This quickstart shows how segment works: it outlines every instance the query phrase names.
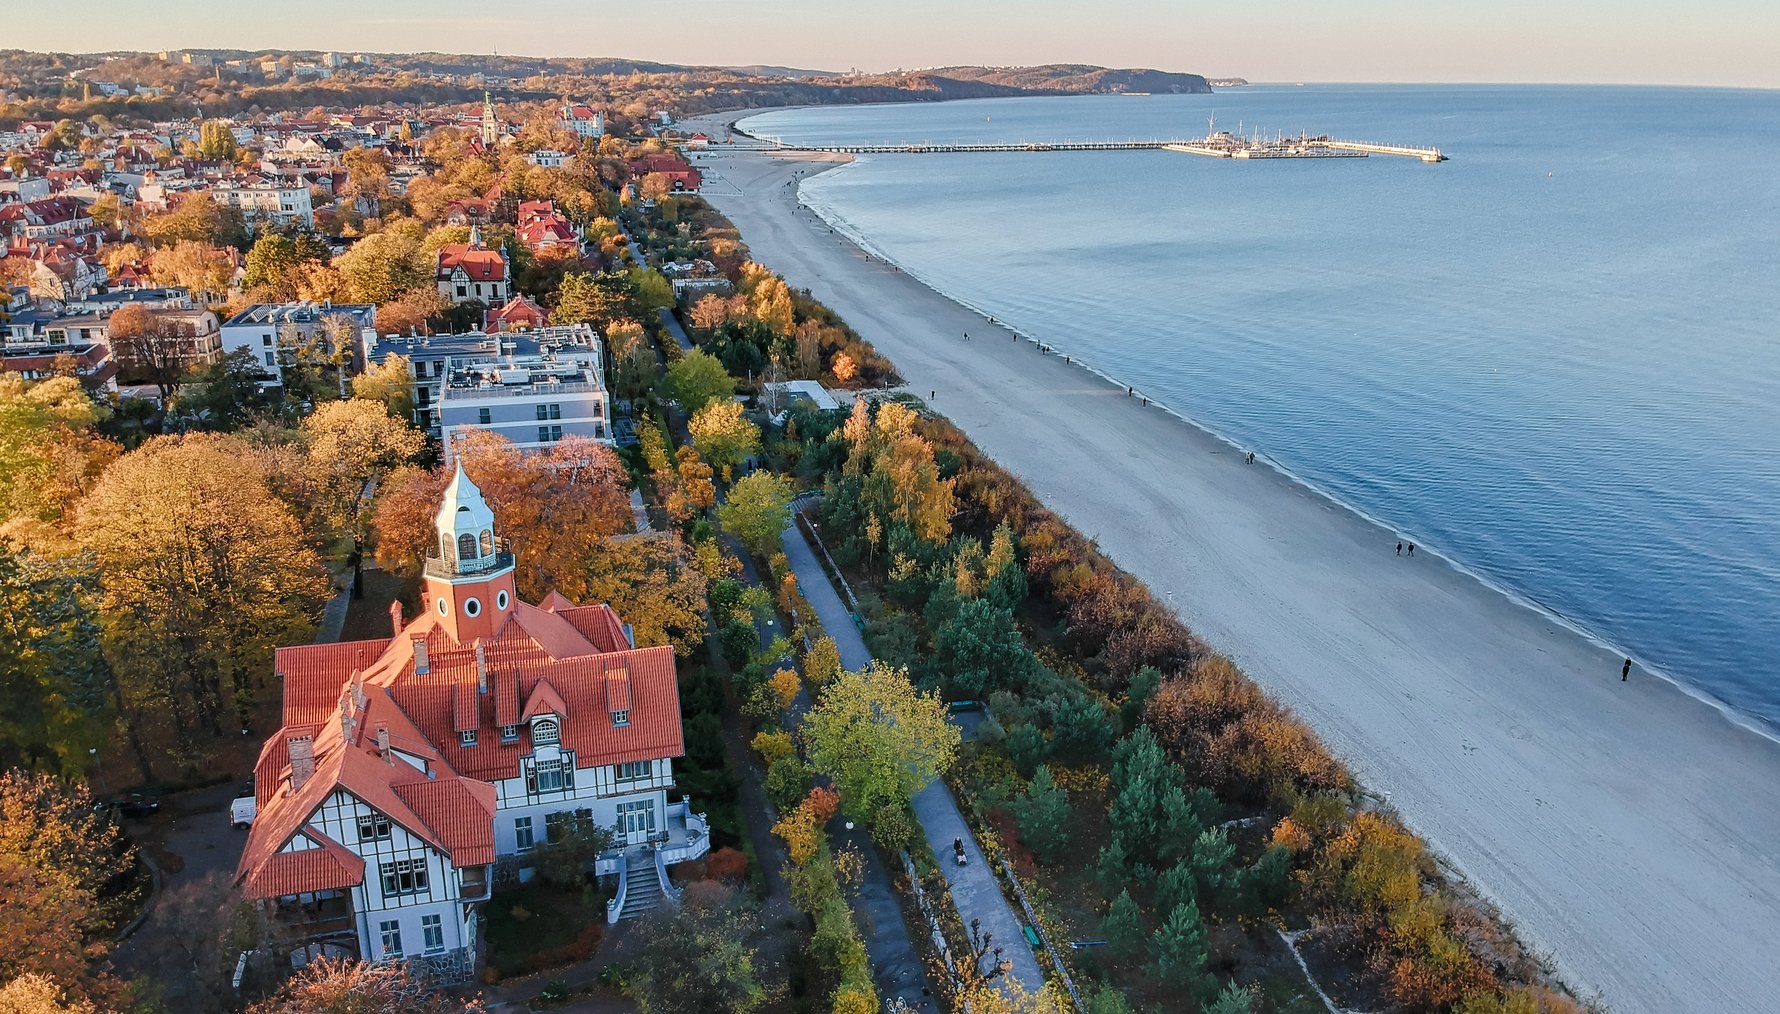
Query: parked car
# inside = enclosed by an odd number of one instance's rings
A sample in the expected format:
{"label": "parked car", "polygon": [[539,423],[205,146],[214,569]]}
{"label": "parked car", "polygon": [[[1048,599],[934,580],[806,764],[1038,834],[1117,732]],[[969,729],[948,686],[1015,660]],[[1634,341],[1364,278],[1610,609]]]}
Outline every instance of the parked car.
{"label": "parked car", "polygon": [[134,792],[114,800],[112,804],[113,808],[126,818],[139,819],[151,816],[159,811],[161,804],[157,794],[139,792]]}
{"label": "parked car", "polygon": [[253,781],[248,781],[240,787],[230,805],[229,812],[230,827],[238,830],[250,828],[257,814],[257,801]]}

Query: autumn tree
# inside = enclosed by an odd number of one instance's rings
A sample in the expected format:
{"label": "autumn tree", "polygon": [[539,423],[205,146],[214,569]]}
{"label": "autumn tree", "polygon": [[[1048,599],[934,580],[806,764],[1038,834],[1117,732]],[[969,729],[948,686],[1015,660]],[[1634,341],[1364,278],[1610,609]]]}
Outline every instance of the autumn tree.
{"label": "autumn tree", "polygon": [[234,160],[238,151],[238,146],[229,123],[224,120],[208,120],[201,124],[198,143],[200,157],[206,162],[229,162]]}
{"label": "autumn tree", "polygon": [[727,321],[729,317],[729,305],[726,299],[715,294],[706,294],[693,305],[690,311],[690,319],[693,326],[708,335]]}
{"label": "autumn tree", "polygon": [[[534,601],[555,589],[574,601],[589,598],[589,577],[608,538],[630,528],[628,475],[612,449],[588,438],[568,437],[542,452],[525,453],[498,435],[477,429],[460,435],[451,450],[489,502],[516,555],[516,583],[521,596]],[[433,519],[451,472],[404,467],[386,479],[373,519],[378,562],[384,569],[416,573],[433,538]]]}
{"label": "autumn tree", "polygon": [[670,534],[639,534],[609,538],[594,554],[585,575],[580,601],[606,603],[631,622],[638,647],[672,644],[677,654],[684,658],[703,645],[706,628],[704,614],[706,579],[679,538]]}
{"label": "autumn tree", "polygon": [[414,460],[424,447],[424,437],[404,419],[393,416],[382,402],[356,398],[324,403],[302,421],[299,428],[304,442],[312,509],[326,523],[326,530],[351,539],[355,566],[369,534],[370,506],[377,483],[393,470]]}
{"label": "autumn tree", "polygon": [[946,721],[945,706],[936,694],[917,692],[906,671],[875,661],[859,672],[846,672],[822,690],[817,703],[808,713],[803,728],[813,767],[834,777],[848,815],[866,820],[884,806],[905,807],[919,790],[950,766],[961,740],[959,731]]}
{"label": "autumn tree", "polygon": [[108,322],[108,338],[121,369],[129,379],[154,384],[164,402],[172,395],[188,368],[188,340],[162,315],[142,305],[127,304],[114,311]]}
{"label": "autumn tree", "polygon": [[184,288],[196,293],[205,293],[217,296],[227,295],[232,282],[235,268],[228,252],[202,241],[183,239],[157,249],[151,257],[150,266],[151,276],[160,284]]}
{"label": "autumn tree", "polygon": [[842,473],[861,478],[861,504],[873,514],[906,524],[921,540],[938,546],[951,536],[951,519],[955,510],[954,479],[942,479],[932,444],[916,432],[917,417],[910,408],[895,402],[882,402],[872,413],[862,398],[856,404],[842,431],[849,452]]}
{"label": "autumn tree", "polygon": [[110,413],[93,401],[76,378],[58,377],[32,383],[13,372],[0,372],[0,520],[25,517],[52,523],[61,520],[121,449],[96,434],[95,426]]}
{"label": "autumn tree", "polygon": [[695,350],[668,366],[663,390],[665,395],[680,406],[681,410],[689,414],[695,414],[710,403],[728,400],[734,395],[735,383],[719,360],[700,350]]}
{"label": "autumn tree", "polygon": [[687,426],[694,444],[705,460],[728,476],[746,459],[759,451],[760,435],[757,427],[744,418],[740,402],[711,402],[693,414]]}
{"label": "autumn tree", "polygon": [[424,224],[414,219],[400,218],[386,224],[383,229],[359,240],[346,252],[335,260],[334,265],[344,276],[356,301],[381,305],[393,301],[402,294],[423,287],[434,287],[437,260],[421,248],[428,232]]}
{"label": "autumn tree", "polygon": [[433,330],[433,322],[441,317],[450,307],[448,300],[431,285],[408,290],[397,295],[389,301],[378,306],[375,319],[377,331],[383,335],[430,335]]}
{"label": "autumn tree", "polygon": [[116,986],[94,960],[104,955],[109,933],[115,930],[134,898],[106,891],[135,865],[135,855],[116,824],[94,813],[87,788],[45,775],[12,771],[0,773],[0,983],[25,974],[40,974],[81,996],[115,993]]}
{"label": "autumn tree", "polygon": [[794,490],[787,481],[774,473],[762,470],[744,477],[736,482],[727,493],[724,503],[716,509],[719,522],[725,531],[739,539],[755,555],[764,559],[778,548],[780,535],[790,523],[790,505]]}
{"label": "autumn tree", "polygon": [[158,245],[168,245],[187,240],[207,247],[222,246],[244,246],[247,234],[244,217],[239,209],[218,204],[203,192],[187,195],[173,210],[145,218],[142,225],[143,233]]}
{"label": "autumn tree", "polygon": [[557,302],[551,316],[553,321],[561,324],[588,323],[603,332],[612,320],[636,319],[640,316],[634,303],[634,294],[630,280],[625,275],[609,273],[592,274],[584,273],[570,273],[564,277],[557,293]]}
{"label": "autumn tree", "polygon": [[350,382],[353,398],[372,401],[382,405],[390,416],[400,420],[412,420],[414,415],[413,382],[410,358],[399,354],[390,354],[381,362],[369,366]]}
{"label": "autumn tree", "polygon": [[70,995],[51,978],[35,973],[26,973],[0,986],[0,1014],[96,1014],[96,1008],[90,1000]]}
{"label": "autumn tree", "polygon": [[244,726],[268,680],[273,647],[306,640],[330,585],[295,516],[273,493],[250,448],[232,437],[202,435],[155,439],[113,464],[83,503],[76,529],[81,543],[96,555],[104,578],[101,617],[106,655],[118,677],[126,712],[135,723],[162,728],[173,742],[170,754],[183,761],[196,761],[202,738]]}

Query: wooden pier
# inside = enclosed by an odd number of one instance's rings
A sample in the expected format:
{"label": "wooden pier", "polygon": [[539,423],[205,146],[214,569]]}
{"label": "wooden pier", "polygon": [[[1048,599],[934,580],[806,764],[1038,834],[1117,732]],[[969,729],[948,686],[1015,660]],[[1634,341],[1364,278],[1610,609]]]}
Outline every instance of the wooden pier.
{"label": "wooden pier", "polygon": [[1448,160],[1438,148],[1392,145],[1335,139],[1324,136],[1281,137],[1272,140],[1237,137],[1223,131],[1204,138],[1107,141],[1053,141],[974,143],[927,142],[895,144],[811,145],[789,144],[776,137],[764,136],[755,138],[784,151],[859,154],[982,153],[1165,150],[1216,158],[1239,159],[1343,158],[1366,157],[1373,154],[1416,158],[1429,164]]}

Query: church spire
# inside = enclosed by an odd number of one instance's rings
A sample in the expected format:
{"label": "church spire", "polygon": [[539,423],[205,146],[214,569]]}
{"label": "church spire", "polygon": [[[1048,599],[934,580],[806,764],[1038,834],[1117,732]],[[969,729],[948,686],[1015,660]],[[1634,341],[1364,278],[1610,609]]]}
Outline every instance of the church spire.
{"label": "church spire", "polygon": [[499,126],[492,100],[489,92],[485,89],[481,126],[481,139],[484,145],[491,148],[497,143],[499,134]]}

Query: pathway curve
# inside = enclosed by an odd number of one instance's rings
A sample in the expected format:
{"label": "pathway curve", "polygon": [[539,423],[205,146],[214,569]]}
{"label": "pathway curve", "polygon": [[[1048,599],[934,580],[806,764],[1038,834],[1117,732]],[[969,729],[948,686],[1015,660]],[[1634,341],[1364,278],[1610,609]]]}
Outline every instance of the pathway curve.
{"label": "pathway curve", "polygon": [[[1030,993],[1036,993],[1046,981],[1034,954],[1023,938],[1022,922],[1001,891],[948,787],[936,778],[913,799],[914,812],[946,878],[955,907],[965,925],[980,919],[982,931],[992,935],[994,944],[1005,947],[1004,956],[1013,962],[1009,976]],[[783,533],[780,540],[803,594],[815,610],[829,636],[834,639],[843,665],[852,671],[864,667],[872,658],[852,618],[801,530],[794,525]],[[963,840],[969,863],[961,867],[950,861],[954,838]]]}

